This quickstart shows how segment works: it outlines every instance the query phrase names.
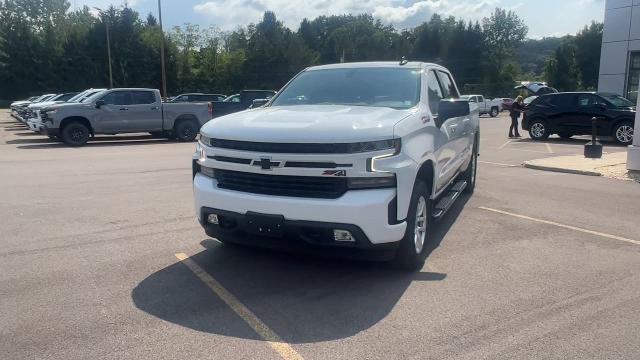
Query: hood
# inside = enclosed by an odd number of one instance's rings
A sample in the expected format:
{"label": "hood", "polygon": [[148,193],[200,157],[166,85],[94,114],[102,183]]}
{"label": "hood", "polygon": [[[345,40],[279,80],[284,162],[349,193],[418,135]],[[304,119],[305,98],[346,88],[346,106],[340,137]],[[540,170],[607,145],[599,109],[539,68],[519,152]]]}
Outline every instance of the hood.
{"label": "hood", "polygon": [[296,105],[259,108],[240,112],[217,118],[211,120],[202,127],[201,132],[209,137],[233,140],[260,142],[319,143],[348,143],[353,142],[383,140],[392,138],[395,124],[410,115],[414,110],[398,110],[382,107],[347,106],[341,105]]}
{"label": "hood", "polygon": [[55,101],[48,101],[44,102],[36,103],[28,105],[29,108],[32,109],[40,109],[53,105],[60,103],[62,103],[63,102]]}

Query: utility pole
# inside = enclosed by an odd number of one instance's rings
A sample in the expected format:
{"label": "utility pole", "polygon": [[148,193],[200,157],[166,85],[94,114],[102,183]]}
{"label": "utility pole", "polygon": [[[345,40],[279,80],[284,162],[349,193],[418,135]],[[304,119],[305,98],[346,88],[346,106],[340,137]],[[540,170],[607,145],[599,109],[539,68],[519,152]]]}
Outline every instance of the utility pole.
{"label": "utility pole", "polygon": [[105,22],[106,34],[107,49],[108,57],[109,81],[110,86],[108,87],[113,89],[112,61],[111,56],[109,27],[110,23],[109,16],[104,14],[106,12],[99,8],[95,7],[94,7],[100,14],[103,18]]}
{"label": "utility pole", "polygon": [[165,62],[164,39],[164,34],[163,30],[162,19],[161,0],[158,0],[158,5],[159,23],[161,35],[160,54],[161,52],[161,71],[162,83],[163,95],[165,98],[168,96],[167,91],[166,79],[165,66]]}

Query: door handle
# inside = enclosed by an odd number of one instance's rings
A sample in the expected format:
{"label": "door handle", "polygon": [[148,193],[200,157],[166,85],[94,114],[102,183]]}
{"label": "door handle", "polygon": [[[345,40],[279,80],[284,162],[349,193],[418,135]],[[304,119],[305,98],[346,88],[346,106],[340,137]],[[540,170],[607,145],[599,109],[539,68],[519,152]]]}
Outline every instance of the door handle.
{"label": "door handle", "polygon": [[126,108],[121,108],[118,110],[122,111],[126,111],[130,109]]}
{"label": "door handle", "polygon": [[151,110],[157,110],[160,108],[156,106],[153,107],[151,107]]}

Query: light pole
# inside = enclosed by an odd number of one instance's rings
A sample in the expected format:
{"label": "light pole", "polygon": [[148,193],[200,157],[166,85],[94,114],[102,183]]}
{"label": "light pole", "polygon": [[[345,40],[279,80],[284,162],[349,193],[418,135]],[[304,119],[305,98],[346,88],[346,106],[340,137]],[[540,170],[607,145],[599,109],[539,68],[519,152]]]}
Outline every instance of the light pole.
{"label": "light pole", "polygon": [[163,30],[162,19],[161,0],[158,0],[158,4],[159,22],[161,37],[160,49],[161,57],[161,68],[162,86],[164,98],[168,96],[167,91],[166,81],[165,66],[165,62],[164,39],[164,34]]}
{"label": "light pole", "polygon": [[[633,144],[628,148],[627,167],[628,170],[633,170],[640,171],[640,115],[637,110],[640,110],[640,93],[639,91],[637,98],[636,114],[635,119],[635,123],[633,127],[634,131]],[[639,89],[640,91],[640,84]]]}
{"label": "light pole", "polygon": [[113,88],[112,62],[111,57],[110,41],[109,24],[109,17],[105,16],[105,12],[101,9],[96,7],[94,7],[100,14],[105,20],[106,36],[107,48],[108,58],[109,80],[109,84],[110,84],[109,88]]}

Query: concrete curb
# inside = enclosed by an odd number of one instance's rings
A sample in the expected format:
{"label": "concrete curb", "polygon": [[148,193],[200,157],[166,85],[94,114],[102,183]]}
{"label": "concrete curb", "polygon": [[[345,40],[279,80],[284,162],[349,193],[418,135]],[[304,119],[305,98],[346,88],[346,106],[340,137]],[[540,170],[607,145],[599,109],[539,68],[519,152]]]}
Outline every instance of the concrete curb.
{"label": "concrete curb", "polygon": [[544,166],[533,164],[526,160],[523,164],[524,167],[527,168],[538,170],[554,172],[576,174],[590,176],[602,176],[602,174],[598,172],[590,171],[580,170],[565,168],[554,167]]}

